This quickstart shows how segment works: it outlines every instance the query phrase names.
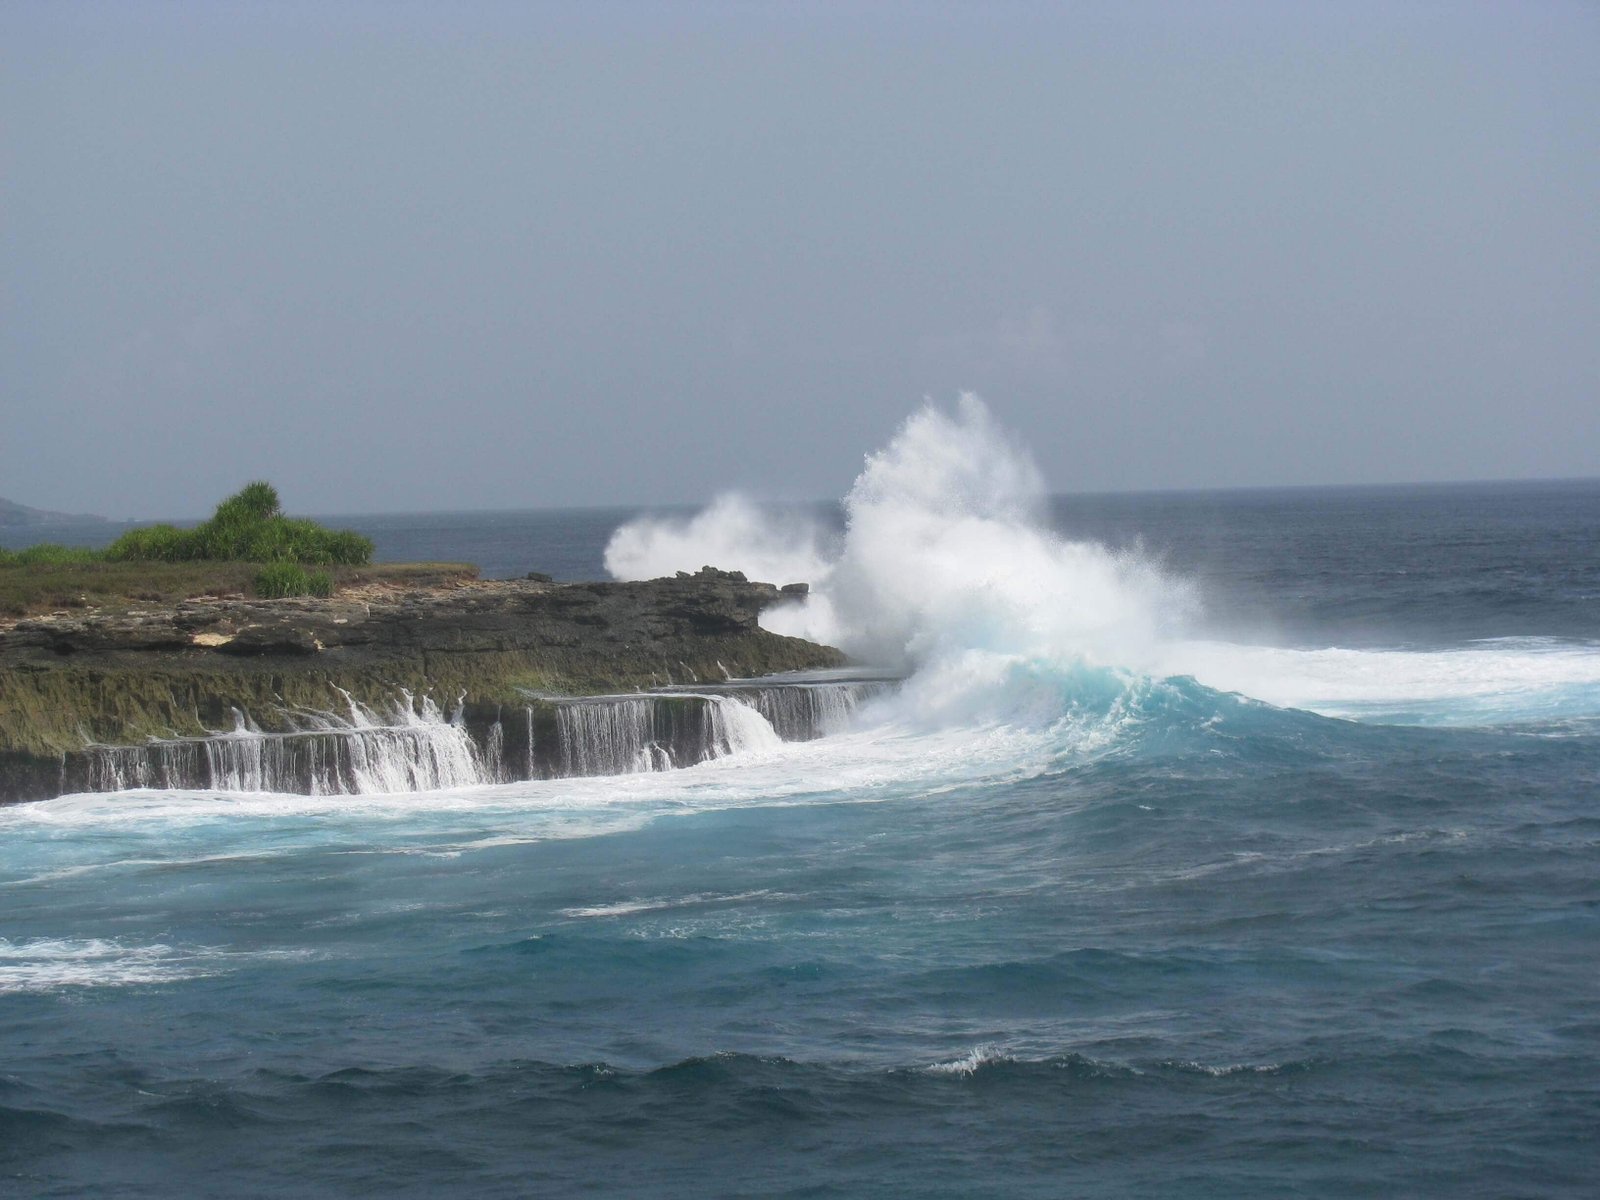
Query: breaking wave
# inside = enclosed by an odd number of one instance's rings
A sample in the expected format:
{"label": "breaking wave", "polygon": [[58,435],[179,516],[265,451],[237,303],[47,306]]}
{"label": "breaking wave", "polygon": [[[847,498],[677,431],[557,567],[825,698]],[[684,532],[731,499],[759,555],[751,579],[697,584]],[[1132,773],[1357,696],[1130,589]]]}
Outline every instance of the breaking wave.
{"label": "breaking wave", "polygon": [[899,698],[877,712],[918,729],[1009,721],[1037,727],[1096,710],[1113,717],[1147,681],[1191,677],[1204,687],[1332,716],[1412,724],[1469,724],[1585,718],[1600,714],[1600,644],[1565,642],[1497,642],[1444,651],[1284,648],[1207,639],[1205,602],[1198,587],[1150,555],[1063,537],[1048,527],[1043,478],[1031,458],[978,397],[966,393],[950,413],[930,403],[909,418],[886,447],[871,456],[843,502],[844,536],[786,513],[773,516],[742,496],[724,496],[693,518],[641,518],[618,529],[607,548],[606,566],[618,578],[640,578],[712,564],[782,583],[805,580],[812,588],[804,599],[768,611],[762,622],[773,631],[836,645],[857,659],[906,674]]}

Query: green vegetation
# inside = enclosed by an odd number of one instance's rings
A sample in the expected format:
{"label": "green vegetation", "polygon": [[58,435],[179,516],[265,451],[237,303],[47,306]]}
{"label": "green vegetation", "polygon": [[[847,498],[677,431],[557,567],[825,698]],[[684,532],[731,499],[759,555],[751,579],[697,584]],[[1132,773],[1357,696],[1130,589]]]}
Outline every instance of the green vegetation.
{"label": "green vegetation", "polygon": [[111,563],[103,562],[14,564],[0,561],[0,615],[22,616],[64,609],[140,606],[144,604],[167,603],[204,595],[247,595],[257,566],[253,564],[169,563]]}
{"label": "green vegetation", "polygon": [[[170,604],[193,598],[261,595],[254,586],[263,566],[252,563],[170,562],[105,562],[17,565],[9,559],[0,561],[0,617],[16,617],[73,609],[120,610]],[[461,564],[385,564],[361,567],[332,566],[314,574],[328,573],[330,589],[370,586],[381,588],[443,587],[476,577],[476,568]]]}
{"label": "green vegetation", "polygon": [[49,543],[41,543],[16,551],[10,551],[0,548],[0,566],[20,566],[84,564],[100,561],[104,552],[82,547],[70,547]]}
{"label": "green vegetation", "polygon": [[107,561],[233,561],[327,565],[363,565],[370,562],[373,549],[371,540],[355,532],[328,530],[312,521],[283,517],[275,488],[258,480],[220,503],[210,519],[189,531],[169,525],[156,525],[128,531],[103,552]]}
{"label": "green vegetation", "polygon": [[[155,601],[205,594],[237,594],[252,591],[262,597],[332,594],[336,577],[327,570],[308,572],[304,567],[359,567],[371,564],[372,540],[352,531],[329,530],[312,521],[283,516],[277,491],[267,482],[255,481],[221,502],[210,519],[190,530],[166,524],[130,529],[104,550],[41,544],[15,551],[0,550],[0,611],[20,615],[49,608],[82,607],[112,598]],[[162,571],[154,568],[194,564],[190,570]]]}
{"label": "green vegetation", "polygon": [[328,597],[332,595],[333,580],[327,571],[308,572],[297,563],[281,562],[269,565],[255,576],[254,589],[257,596],[263,598],[280,598],[302,596]]}

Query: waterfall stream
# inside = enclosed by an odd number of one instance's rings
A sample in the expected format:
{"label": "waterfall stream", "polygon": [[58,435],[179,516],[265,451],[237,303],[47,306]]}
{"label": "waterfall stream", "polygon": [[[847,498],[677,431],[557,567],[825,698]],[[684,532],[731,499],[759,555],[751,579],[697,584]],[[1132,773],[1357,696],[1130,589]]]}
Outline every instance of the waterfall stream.
{"label": "waterfall stream", "polygon": [[276,714],[280,730],[264,732],[248,714],[236,710],[234,729],[205,736],[154,740],[139,746],[92,746],[62,757],[61,791],[114,791],[143,788],[286,792],[306,794],[365,794],[421,791],[548,778],[627,774],[683,768],[732,754],[770,751],[785,742],[807,740],[842,731],[861,702],[893,686],[885,680],[786,680],[782,682],[740,681],[630,695],[571,698],[532,697],[524,704],[476,710],[459,704],[448,715],[432,698],[402,692],[388,709],[374,709],[342,693],[341,711],[292,710]]}

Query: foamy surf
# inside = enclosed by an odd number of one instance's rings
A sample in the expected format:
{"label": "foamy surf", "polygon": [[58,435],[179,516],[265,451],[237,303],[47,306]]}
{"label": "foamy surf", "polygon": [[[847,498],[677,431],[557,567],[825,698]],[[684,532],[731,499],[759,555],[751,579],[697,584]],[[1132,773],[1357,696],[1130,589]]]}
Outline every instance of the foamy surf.
{"label": "foamy surf", "polygon": [[973,395],[963,395],[952,414],[930,404],[909,418],[886,447],[871,456],[844,501],[845,531],[841,539],[784,515],[764,520],[762,509],[739,497],[723,497],[699,515],[682,520],[642,519],[619,528],[607,549],[607,566],[619,578],[695,568],[706,562],[813,583],[807,598],[763,615],[768,629],[836,644],[861,659],[899,670],[908,677],[898,697],[878,707],[914,727],[1009,722],[1038,726],[1079,712],[1086,679],[1109,671],[1124,690],[1185,675],[1210,688],[1323,715],[1407,724],[1449,725],[1584,718],[1600,715],[1600,646],[1526,638],[1429,651],[1280,648],[1206,638],[1204,597],[1198,587],[1145,555],[1061,537],[1047,526],[1043,478],[1026,451]]}
{"label": "foamy surf", "polygon": [[222,973],[248,962],[276,958],[302,959],[308,956],[303,951],[241,953],[213,947],[183,947],[160,943],[130,943],[111,938],[26,938],[15,941],[0,938],[0,994],[45,993],[71,989],[128,987],[166,984]]}
{"label": "foamy surf", "polygon": [[1290,649],[1201,641],[1174,644],[1166,650],[1165,665],[1173,674],[1187,674],[1216,689],[1241,693],[1279,706],[1308,709],[1325,715],[1400,724],[1473,725],[1600,716],[1600,644],[1549,639],[1498,639],[1445,650]]}
{"label": "foamy surf", "polygon": [[[1026,503],[1027,471],[992,489],[962,476],[961,452],[1014,453],[970,414],[927,421],[868,469],[847,546],[832,544],[810,617],[857,622],[852,587],[870,585],[887,605],[858,643],[894,648],[904,670],[827,718],[806,698],[807,740],[772,742],[795,721],[748,681],[697,685],[762,707],[727,713],[726,754],[684,769],[645,771],[643,725],[591,729],[598,764],[630,773],[359,796],[140,790],[0,810],[0,877],[11,956],[0,955],[14,1054],[0,1074],[0,1160],[65,1195],[127,1178],[170,1190],[173,1157],[234,1194],[269,1191],[290,1162],[324,1190],[450,1193],[467,1154],[486,1193],[525,1178],[530,1143],[548,1191],[592,1186],[598,1129],[619,1191],[699,1196],[710,1178],[770,1191],[776,1145],[808,1148],[783,1166],[790,1190],[856,1195],[895,1187],[963,1196],[993,1192],[997,1162],[1019,1192],[1157,1194],[1184,1179],[1204,1193],[1584,1193],[1592,1126],[1596,734],[1592,644],[1568,582],[1544,609],[1475,593],[1440,629],[1543,628],[1568,639],[1355,651],[1317,644],[1317,624],[1299,648],[1233,644],[1209,631],[1171,571],[1049,532]],[[1426,541],[1440,563],[1462,543],[1432,500],[1369,505],[1387,522],[1351,522],[1337,501],[1279,525],[1249,500],[1234,575],[1290,601],[1314,569],[1322,613],[1415,612],[1383,592]],[[1533,495],[1523,513],[1572,546],[1600,526]],[[1505,535],[1460,572],[1509,579],[1524,540]],[[847,579],[844,555],[869,570],[877,545],[901,552],[902,579]],[[1548,711],[1575,713],[1571,737],[1551,738]],[[1344,568],[1361,561],[1380,568],[1351,588]],[[1400,552],[1372,528],[1411,529]],[[1437,646],[1436,631],[1417,621],[1404,636]],[[969,500],[941,508],[942,478]],[[1418,730],[1392,722],[1499,726]]]}

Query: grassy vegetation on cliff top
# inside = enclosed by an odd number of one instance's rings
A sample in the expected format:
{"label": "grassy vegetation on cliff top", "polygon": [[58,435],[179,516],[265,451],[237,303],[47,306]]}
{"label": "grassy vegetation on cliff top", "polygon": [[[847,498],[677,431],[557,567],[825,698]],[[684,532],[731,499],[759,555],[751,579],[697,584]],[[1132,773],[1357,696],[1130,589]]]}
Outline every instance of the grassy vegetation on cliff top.
{"label": "grassy vegetation on cliff top", "polygon": [[[421,576],[475,577],[476,569],[460,564],[427,564],[371,568],[372,541],[356,532],[328,529],[312,521],[283,516],[277,491],[267,482],[255,481],[220,503],[210,519],[189,530],[163,524],[131,529],[103,550],[44,543],[16,551],[0,550],[0,614],[19,616],[60,609],[134,602],[157,603],[209,595],[251,595],[264,598],[300,595],[328,595],[336,587],[355,582],[430,582]],[[326,569],[307,572],[306,565]]]}
{"label": "grassy vegetation on cliff top", "polygon": [[131,529],[103,550],[42,544],[17,551],[0,550],[0,566],[60,565],[99,562],[220,562],[293,563],[305,565],[364,565],[370,563],[374,547],[371,539],[350,530],[329,530],[313,521],[283,516],[277,491],[265,481],[254,481],[219,504],[210,519],[189,530],[164,523]]}
{"label": "grassy vegetation on cliff top", "polygon": [[[136,607],[210,596],[262,596],[256,584],[263,569],[260,564],[229,562],[90,562],[0,566],[0,616],[20,617],[67,609]],[[411,563],[327,568],[333,590],[366,584],[413,587],[441,586],[477,577],[477,568],[467,564]]]}
{"label": "grassy vegetation on cliff top", "polygon": [[372,561],[373,541],[353,531],[329,530],[312,521],[284,517],[276,490],[266,482],[256,480],[220,503],[209,520],[187,531],[168,524],[131,529],[103,552],[108,561],[235,561],[329,565],[363,565]]}
{"label": "grassy vegetation on cliff top", "polygon": [[[277,491],[267,482],[255,481],[220,503],[210,519],[189,530],[166,524],[131,529],[103,550],[42,544],[17,551],[0,550],[0,612],[20,615],[52,608],[79,606],[118,600],[173,600],[197,595],[242,593],[260,596],[327,595],[338,580],[327,571],[306,572],[303,565],[355,567],[371,563],[372,540],[352,531],[328,530],[315,522],[283,516]],[[192,564],[189,570],[163,571],[158,566]]]}

